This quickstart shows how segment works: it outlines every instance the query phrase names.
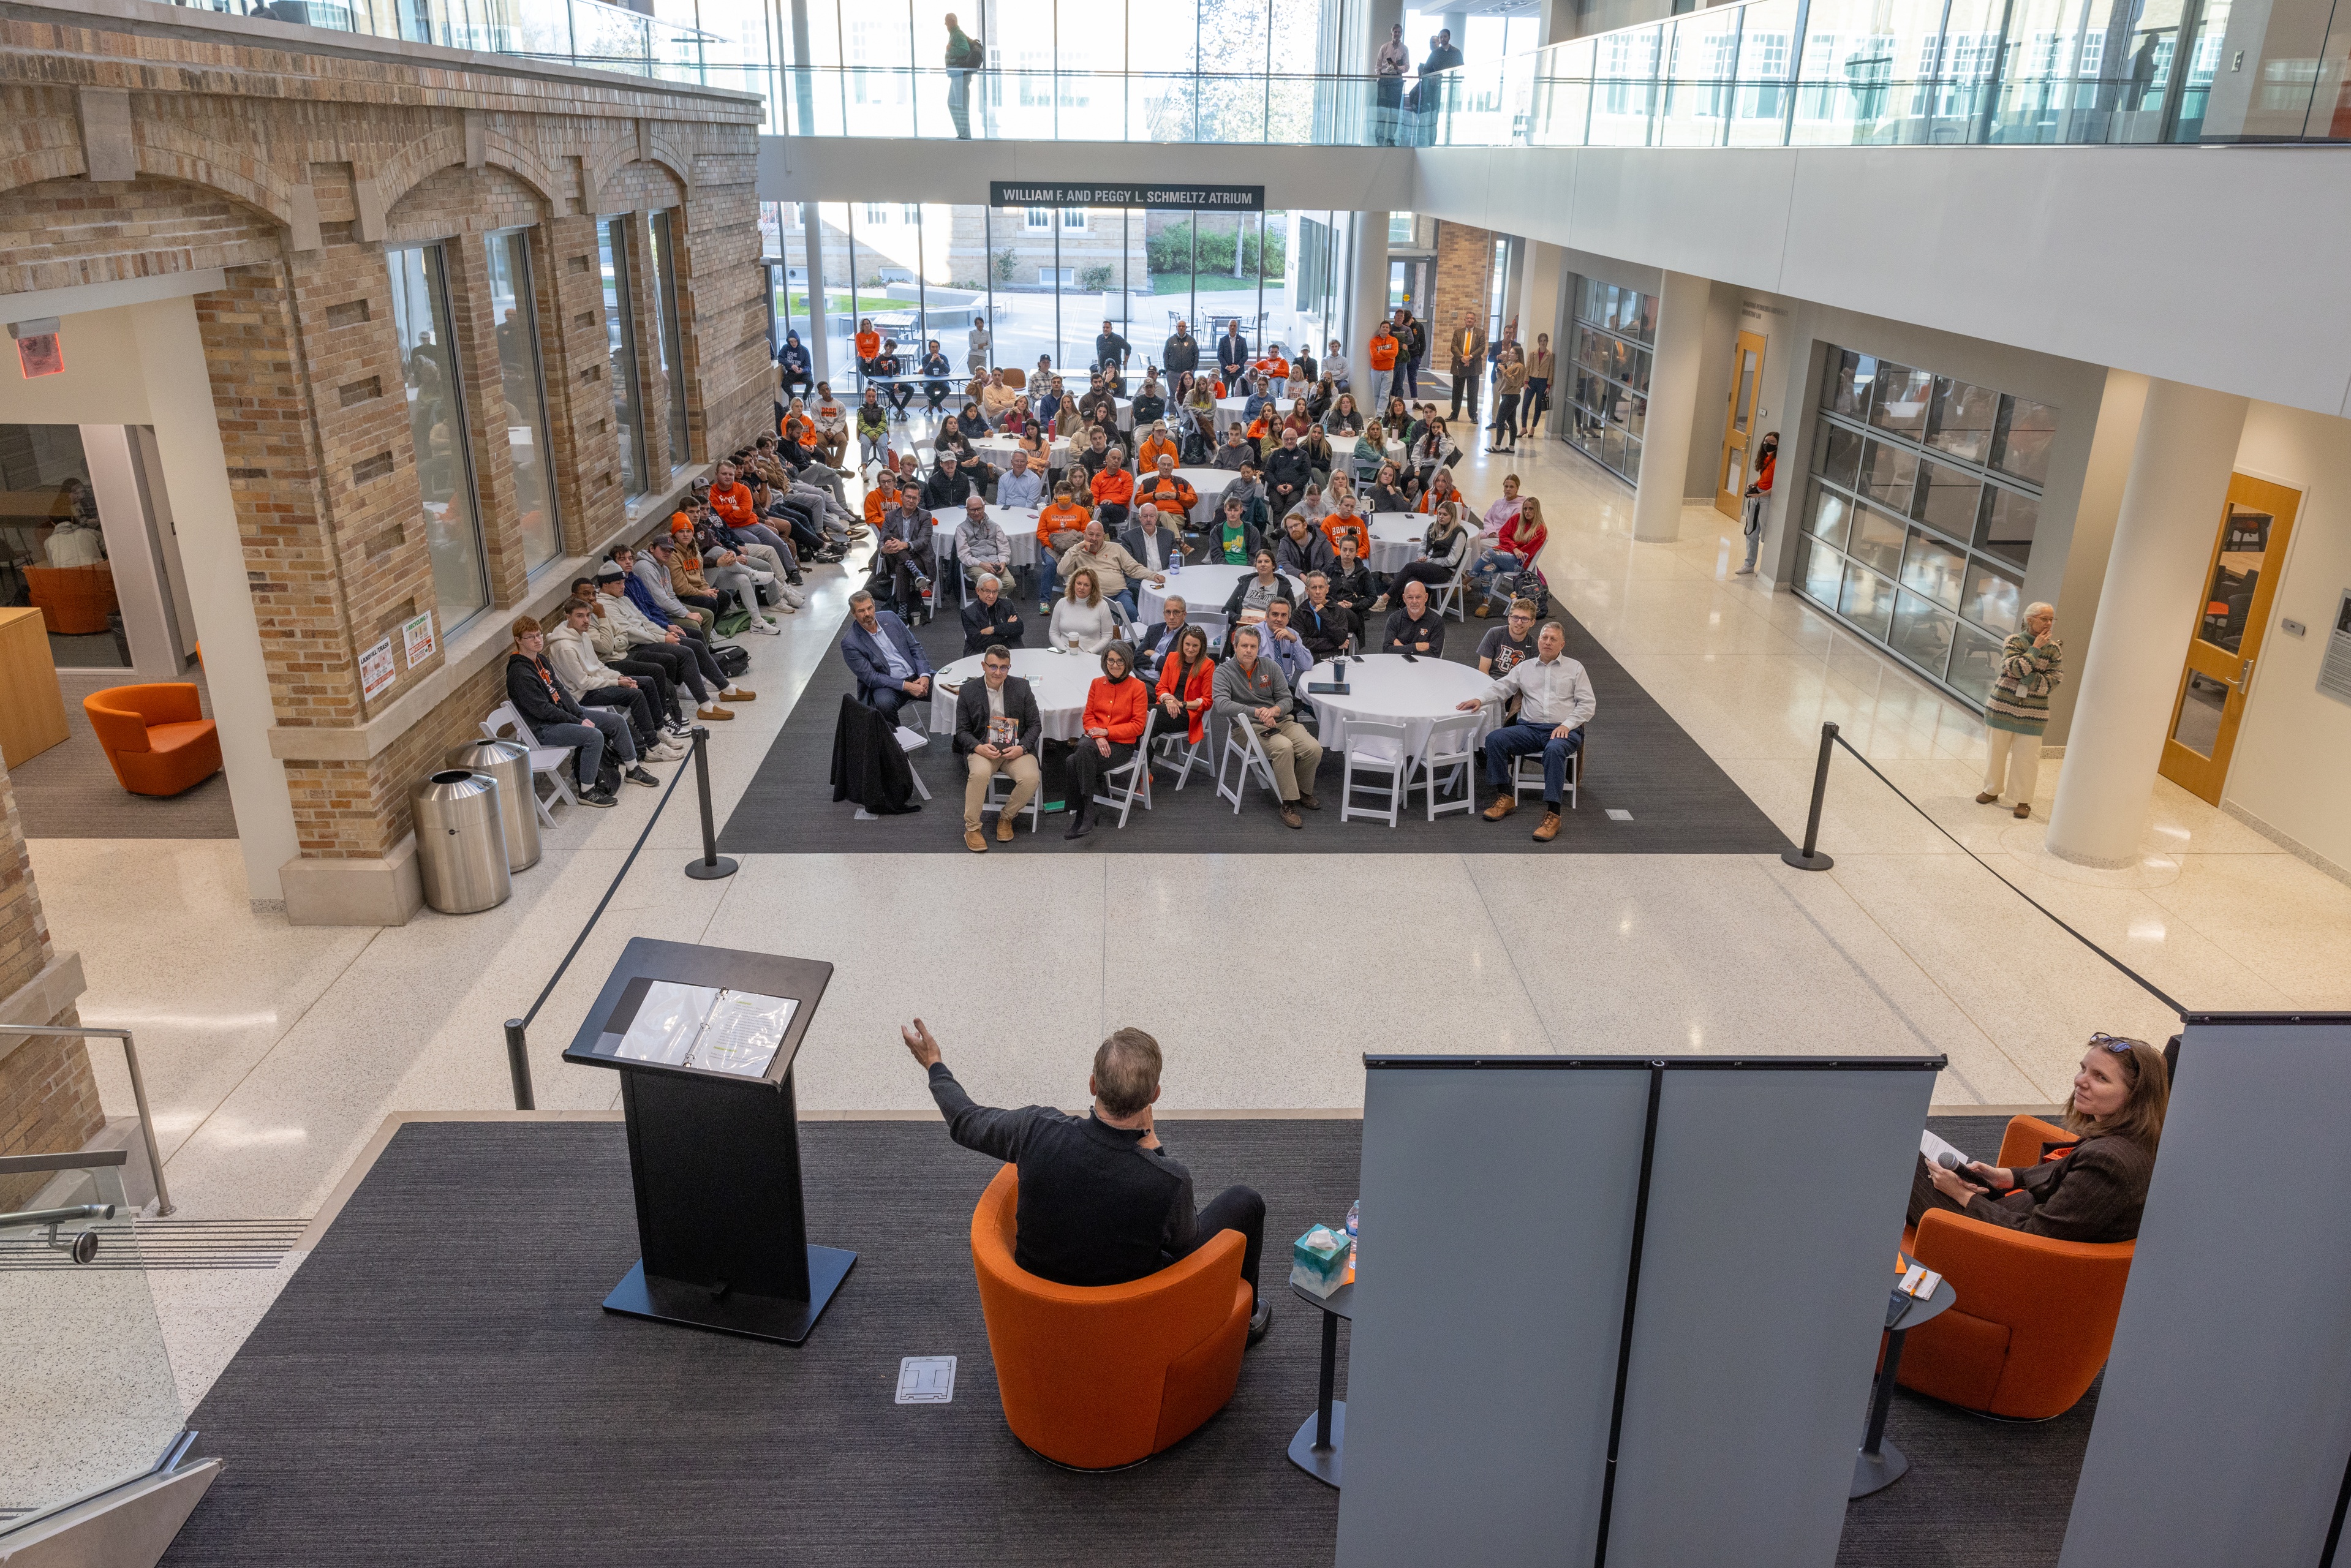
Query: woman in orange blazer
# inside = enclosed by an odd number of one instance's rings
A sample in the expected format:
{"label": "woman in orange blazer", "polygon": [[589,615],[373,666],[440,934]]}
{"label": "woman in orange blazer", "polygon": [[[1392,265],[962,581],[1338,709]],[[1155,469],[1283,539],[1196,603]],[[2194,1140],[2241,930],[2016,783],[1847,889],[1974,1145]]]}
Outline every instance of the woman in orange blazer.
{"label": "woman in orange blazer", "polygon": [[1216,666],[1209,653],[1207,632],[1200,624],[1188,624],[1177,634],[1175,648],[1163,661],[1157,693],[1162,714],[1168,723],[1186,722],[1190,743],[1196,746],[1202,739],[1206,716],[1213,703],[1213,681]]}
{"label": "woman in orange blazer", "polygon": [[1103,775],[1125,764],[1132,757],[1145,727],[1148,701],[1142,680],[1133,675],[1132,650],[1124,642],[1113,642],[1100,655],[1103,674],[1092,682],[1081,718],[1083,736],[1071,751],[1068,763],[1070,799],[1076,803],[1076,817],[1064,837],[1071,840],[1084,836],[1092,827],[1093,799]]}

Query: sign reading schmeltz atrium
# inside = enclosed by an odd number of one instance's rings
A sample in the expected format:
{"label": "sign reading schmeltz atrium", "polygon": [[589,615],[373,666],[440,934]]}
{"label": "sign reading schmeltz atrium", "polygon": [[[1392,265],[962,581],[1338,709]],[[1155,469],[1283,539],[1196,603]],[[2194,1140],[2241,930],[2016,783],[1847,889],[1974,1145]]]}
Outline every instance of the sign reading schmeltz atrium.
{"label": "sign reading schmeltz atrium", "polygon": [[1087,183],[990,182],[989,205],[1001,208],[1025,206],[1168,209],[1253,212],[1264,211],[1264,187],[1228,185],[1184,186],[1144,184],[1123,185]]}

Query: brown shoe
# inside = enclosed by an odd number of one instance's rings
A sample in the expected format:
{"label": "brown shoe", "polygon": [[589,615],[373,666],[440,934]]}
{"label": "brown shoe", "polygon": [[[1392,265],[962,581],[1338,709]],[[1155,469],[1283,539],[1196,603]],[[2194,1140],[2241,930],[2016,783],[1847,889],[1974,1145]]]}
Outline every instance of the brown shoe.
{"label": "brown shoe", "polygon": [[2013,816],[2019,819],[2029,819],[2032,813],[2032,807],[2030,803],[2020,803],[2014,808]]}
{"label": "brown shoe", "polygon": [[1481,601],[1479,604],[1474,612],[1476,618],[1488,619],[1492,617],[1491,601]]}
{"label": "brown shoe", "polygon": [[1499,821],[1515,810],[1518,807],[1514,797],[1509,794],[1501,794],[1482,814],[1485,820],[1491,821]]}
{"label": "brown shoe", "polygon": [[1001,842],[1011,842],[1014,837],[1014,825],[1011,813],[1004,812],[999,814],[996,833],[997,840]]}
{"label": "brown shoe", "polygon": [[696,710],[696,718],[705,722],[713,722],[731,720],[737,716],[730,710],[713,704]]}
{"label": "brown shoe", "polygon": [[1541,821],[1531,836],[1537,842],[1548,842],[1556,837],[1561,825],[1561,816],[1556,810],[1546,810]]}
{"label": "brown shoe", "polygon": [[1283,801],[1280,807],[1281,818],[1287,826],[1292,829],[1302,829],[1303,822],[1294,802]]}
{"label": "brown shoe", "polygon": [[1296,803],[1298,807],[1307,810],[1318,810],[1322,809],[1320,800],[1311,792],[1302,792],[1297,799]]}
{"label": "brown shoe", "polygon": [[987,846],[985,837],[980,830],[974,828],[966,830],[963,838],[967,849],[974,852],[986,852]]}
{"label": "brown shoe", "polygon": [[1978,794],[1975,798],[1976,803],[1981,804],[1991,803],[1997,800],[1999,797],[1996,791],[1984,791]]}
{"label": "brown shoe", "polygon": [[726,700],[740,703],[747,703],[756,700],[757,694],[747,689],[737,687],[731,687],[718,695]]}

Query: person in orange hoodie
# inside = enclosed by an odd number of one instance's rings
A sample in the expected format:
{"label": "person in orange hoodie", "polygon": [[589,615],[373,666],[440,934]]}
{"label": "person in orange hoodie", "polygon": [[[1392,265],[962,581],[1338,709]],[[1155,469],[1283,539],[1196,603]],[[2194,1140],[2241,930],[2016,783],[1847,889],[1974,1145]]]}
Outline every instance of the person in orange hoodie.
{"label": "person in orange hoodie", "polygon": [[1168,430],[1165,420],[1154,421],[1138,447],[1136,460],[1137,473],[1147,475],[1155,471],[1162,455],[1178,463],[1181,459],[1180,447]]}
{"label": "person in orange hoodie", "polygon": [[1094,797],[1104,775],[1130,760],[1145,727],[1149,699],[1144,682],[1132,674],[1132,653],[1126,643],[1113,642],[1100,656],[1103,674],[1092,681],[1081,718],[1083,736],[1071,751],[1068,761],[1069,798],[1076,806],[1076,817],[1064,838],[1081,838],[1092,830]]}
{"label": "person in orange hoodie", "polygon": [[1040,587],[1040,614],[1050,612],[1051,597],[1058,585],[1058,563],[1062,554],[1081,541],[1092,511],[1077,498],[1073,486],[1066,481],[1054,485],[1051,501],[1040,511],[1037,533]]}
{"label": "person in orange hoodie", "polygon": [[854,347],[862,372],[869,376],[877,373],[873,361],[881,352],[883,341],[881,334],[875,329],[871,319],[862,319],[854,339]]}
{"label": "person in orange hoodie", "polygon": [[1349,493],[1337,500],[1332,509],[1320,520],[1320,528],[1331,544],[1334,556],[1338,554],[1342,538],[1351,537],[1355,540],[1357,559],[1370,559],[1370,543],[1367,526],[1364,517],[1356,511],[1353,495]]}
{"label": "person in orange hoodie", "polygon": [[1124,468],[1123,455],[1113,446],[1102,467],[1092,477],[1091,490],[1100,518],[1106,530],[1121,526],[1128,516],[1134,491],[1134,476]]}
{"label": "person in orange hoodie", "polygon": [[1384,407],[1391,378],[1399,354],[1400,343],[1389,328],[1387,321],[1384,319],[1377,326],[1367,346],[1367,356],[1373,374],[1369,393],[1360,406],[1375,411]]}
{"label": "person in orange hoodie", "polygon": [[1199,498],[1197,489],[1175,473],[1176,457],[1163,451],[1154,461],[1155,472],[1146,475],[1137,485],[1131,504],[1139,506],[1146,502],[1171,515],[1179,528],[1186,524]]}

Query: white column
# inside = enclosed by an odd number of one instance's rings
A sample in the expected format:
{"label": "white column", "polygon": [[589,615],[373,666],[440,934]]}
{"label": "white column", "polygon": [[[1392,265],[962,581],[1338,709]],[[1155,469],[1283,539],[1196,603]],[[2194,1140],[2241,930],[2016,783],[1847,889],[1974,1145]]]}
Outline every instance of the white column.
{"label": "white column", "polygon": [[1350,365],[1364,375],[1369,372],[1368,345],[1374,328],[1386,315],[1389,268],[1388,242],[1390,213],[1384,211],[1356,212],[1353,272],[1350,291],[1348,330],[1343,335]]}
{"label": "white column", "polygon": [[[831,382],[826,318],[827,296],[823,287],[819,203],[799,203],[803,227],[804,249],[810,302],[810,331],[807,340],[813,376],[818,382]],[[859,402],[859,392],[846,384],[834,387],[834,396],[848,402]],[[796,5],[796,26],[803,20]],[[789,301],[789,279],[785,295]],[[992,332],[996,324],[992,319],[989,324]]]}
{"label": "white column", "polygon": [[259,633],[193,299],[183,298],[131,307],[156,442],[165,468],[204,659],[205,681],[219,734],[251,900],[270,903],[283,898],[278,869],[300,852],[284,765],[271,754],[268,737],[275,720]]}
{"label": "white column", "polygon": [[130,650],[133,674],[141,682],[176,682],[185,678],[173,632],[169,584],[162,570],[153,525],[129,427],[114,424],[85,424],[78,427]]}
{"label": "white column", "polygon": [[2081,863],[2114,867],[2135,863],[2193,625],[2246,416],[2247,399],[2164,381],[2150,381],[2080,681],[2047,839],[2051,852]]}
{"label": "white column", "polygon": [[1678,538],[1697,396],[1709,285],[1705,278],[1669,271],[1664,272],[1639,472],[1633,510],[1634,538],[1644,542],[1670,542]]}

